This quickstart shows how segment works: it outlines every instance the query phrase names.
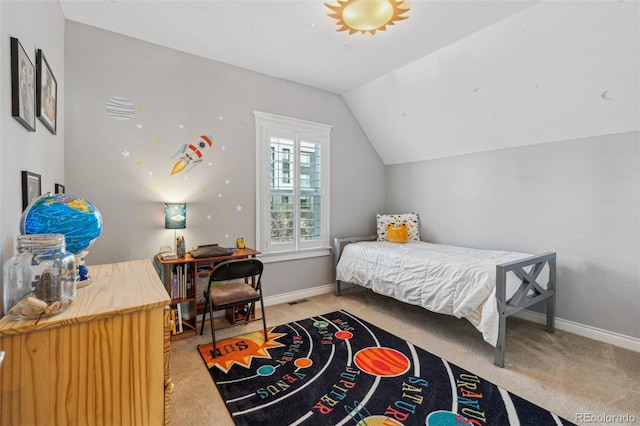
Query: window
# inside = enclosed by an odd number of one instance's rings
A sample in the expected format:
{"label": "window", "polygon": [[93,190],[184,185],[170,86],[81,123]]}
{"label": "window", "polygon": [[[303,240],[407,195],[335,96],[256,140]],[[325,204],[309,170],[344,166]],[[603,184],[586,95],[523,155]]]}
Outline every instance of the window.
{"label": "window", "polygon": [[257,247],[263,254],[300,254],[289,258],[329,254],[329,151],[331,126],[254,111],[256,123],[257,217],[256,221],[257,237]]}

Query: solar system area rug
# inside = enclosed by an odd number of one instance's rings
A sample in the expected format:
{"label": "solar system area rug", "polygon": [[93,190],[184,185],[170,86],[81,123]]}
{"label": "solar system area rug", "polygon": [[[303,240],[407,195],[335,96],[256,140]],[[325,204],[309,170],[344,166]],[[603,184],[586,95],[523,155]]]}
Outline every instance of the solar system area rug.
{"label": "solar system area rug", "polygon": [[211,357],[212,344],[200,345],[198,349],[236,425],[355,425],[383,426],[413,425],[434,426],[461,425],[572,425],[567,421],[489,382],[344,311],[338,311],[266,329],[270,339],[264,343],[262,330],[233,338],[218,341],[218,358]]}

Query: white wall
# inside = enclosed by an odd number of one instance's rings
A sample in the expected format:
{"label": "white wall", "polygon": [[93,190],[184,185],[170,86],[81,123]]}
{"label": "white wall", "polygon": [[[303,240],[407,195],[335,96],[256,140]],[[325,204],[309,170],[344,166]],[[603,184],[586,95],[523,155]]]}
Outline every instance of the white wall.
{"label": "white wall", "polygon": [[640,130],[640,1],[546,1],[540,2],[433,53],[347,93],[345,99],[385,164],[397,164],[531,144]]}
{"label": "white wall", "polygon": [[[66,137],[66,164],[67,192],[87,197],[98,207],[104,219],[104,232],[90,249],[86,262],[93,264],[151,257],[164,245],[172,244],[174,232],[164,229],[163,202],[187,202],[187,229],[178,233],[185,236],[187,248],[208,243],[234,246],[237,237],[244,237],[249,248],[255,245],[255,133],[253,111],[258,110],[331,125],[331,236],[358,233],[371,233],[375,228],[375,213],[384,207],[384,166],[340,96],[224,64],[67,20],[66,34],[67,108]],[[272,263],[267,266],[268,281],[264,294],[270,295],[328,284],[333,280],[329,256],[310,260]],[[170,173],[177,159],[174,155],[184,143],[192,143],[202,134],[212,134],[214,147],[204,152],[204,162],[190,172]],[[106,111],[106,101],[113,96],[126,97],[134,103],[135,113],[129,120],[114,120]]]}
{"label": "white wall", "polygon": [[541,144],[391,166],[387,166],[387,207],[390,212],[419,211],[422,239],[432,242],[482,248],[536,253],[557,251],[557,294],[556,313],[558,318],[634,338],[640,338],[640,311],[638,305],[640,292],[640,132],[625,133]]}
{"label": "white wall", "polygon": [[556,251],[558,255],[558,318],[634,338],[640,337],[640,315],[636,305],[640,299],[640,178],[639,174],[640,88],[640,2],[540,2],[345,94],[345,99],[387,167],[387,212],[417,211],[421,214],[422,237],[429,241],[475,247],[531,252]]}
{"label": "white wall", "polygon": [[[58,2],[44,1],[23,2],[19,1],[0,1],[0,58],[0,77],[2,81],[0,88],[0,236],[1,249],[0,258],[2,264],[15,254],[16,238],[19,234],[19,223],[22,211],[21,171],[26,170],[40,174],[42,178],[42,192],[54,192],[54,183],[65,184],[64,143],[65,139],[64,114],[65,99],[64,92],[65,82],[64,41],[64,17]],[[10,37],[18,38],[35,67],[36,63],[36,49],[42,49],[56,79],[58,86],[58,126],[56,135],[52,135],[42,123],[36,119],[36,132],[30,132],[11,116]]]}

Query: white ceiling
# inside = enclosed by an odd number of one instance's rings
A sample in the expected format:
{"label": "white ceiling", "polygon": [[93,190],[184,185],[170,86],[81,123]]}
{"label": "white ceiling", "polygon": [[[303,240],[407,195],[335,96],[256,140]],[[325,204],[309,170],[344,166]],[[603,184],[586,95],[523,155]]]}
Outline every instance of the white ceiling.
{"label": "white ceiling", "polygon": [[[64,15],[68,19],[240,67],[332,92],[342,94],[391,71],[427,55],[530,6],[534,1],[460,1],[406,0],[402,6],[410,8],[408,18],[373,34],[337,32],[336,21],[328,16],[329,10],[321,0],[216,0],[212,1],[102,0],[61,0]],[[326,0],[327,4],[338,5],[337,0]]]}
{"label": "white ceiling", "polygon": [[185,1],[131,0],[59,0],[67,19],[342,95],[367,136],[385,164],[397,164],[512,147],[640,130],[640,0],[582,1],[578,0],[510,1],[406,0],[408,18],[375,35],[341,32],[322,1],[286,0]]}

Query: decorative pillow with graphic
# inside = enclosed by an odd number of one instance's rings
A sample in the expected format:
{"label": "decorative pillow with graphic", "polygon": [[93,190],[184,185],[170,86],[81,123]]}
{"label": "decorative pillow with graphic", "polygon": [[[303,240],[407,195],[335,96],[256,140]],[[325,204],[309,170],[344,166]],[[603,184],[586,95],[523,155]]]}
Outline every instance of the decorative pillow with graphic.
{"label": "decorative pillow with graphic", "polygon": [[418,214],[414,212],[409,213],[399,214],[377,214],[377,241],[387,241],[387,225],[401,224],[405,224],[408,232],[408,239],[419,241],[420,237],[418,218]]}

